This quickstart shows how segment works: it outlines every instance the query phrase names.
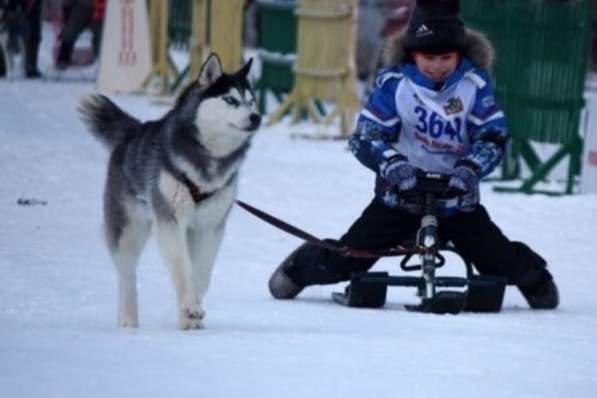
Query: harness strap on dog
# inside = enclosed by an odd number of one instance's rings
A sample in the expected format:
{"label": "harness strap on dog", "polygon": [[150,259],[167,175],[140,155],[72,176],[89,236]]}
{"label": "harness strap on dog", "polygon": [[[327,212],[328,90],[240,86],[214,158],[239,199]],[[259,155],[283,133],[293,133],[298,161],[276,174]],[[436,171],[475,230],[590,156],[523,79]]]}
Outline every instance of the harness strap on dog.
{"label": "harness strap on dog", "polygon": [[240,200],[236,200],[236,203],[242,208],[255,216],[272,225],[290,234],[315,245],[338,253],[344,256],[363,258],[373,258],[397,256],[420,253],[423,251],[419,248],[410,248],[398,247],[382,250],[365,250],[355,249],[344,246],[338,246],[329,241],[323,240],[314,236],[309,233],[279,219]]}
{"label": "harness strap on dog", "polygon": [[186,175],[182,175],[183,182],[188,189],[191,196],[196,205],[197,204],[210,197],[214,192],[202,192],[199,187],[192,182]]}

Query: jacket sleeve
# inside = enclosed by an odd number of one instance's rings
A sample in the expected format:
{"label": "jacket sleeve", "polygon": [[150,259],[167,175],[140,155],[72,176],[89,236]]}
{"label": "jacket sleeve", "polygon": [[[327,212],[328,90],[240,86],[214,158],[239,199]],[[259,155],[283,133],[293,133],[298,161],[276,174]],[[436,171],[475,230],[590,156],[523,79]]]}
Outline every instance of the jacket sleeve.
{"label": "jacket sleeve", "polygon": [[480,178],[490,174],[501,161],[509,141],[505,116],[495,97],[493,88],[487,71],[481,69],[470,73],[472,79],[478,87],[475,102],[467,118],[467,128],[471,142],[471,147],[465,156],[459,160],[459,163],[465,162],[473,165]]}
{"label": "jacket sleeve", "polygon": [[401,75],[395,72],[386,72],[382,71],[376,82],[375,88],[368,99],[366,105],[359,115],[356,130],[349,143],[352,152],[361,163],[378,174],[380,169],[389,159],[400,155],[391,144],[397,142],[401,126],[401,122],[397,112],[395,94]]}

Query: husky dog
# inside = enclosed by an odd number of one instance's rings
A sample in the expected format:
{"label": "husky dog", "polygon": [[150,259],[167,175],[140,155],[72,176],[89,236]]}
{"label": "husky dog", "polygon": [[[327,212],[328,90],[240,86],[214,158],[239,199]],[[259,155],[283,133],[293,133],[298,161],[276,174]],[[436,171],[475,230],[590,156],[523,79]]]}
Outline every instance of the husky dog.
{"label": "husky dog", "polygon": [[198,77],[178,98],[173,108],[161,119],[143,123],[125,113],[106,97],[94,95],[82,102],[80,110],[92,134],[110,148],[111,152],[104,195],[105,238],[118,274],[119,307],[118,322],[121,327],[138,327],[136,277],[136,265],[153,223],[160,252],[168,266],[176,289],[179,329],[202,329],[205,312],[202,308],[202,301],[207,290],[215,259],[223,236],[226,217],[234,201],[239,169],[245,157],[252,137],[260,126],[261,118],[256,112],[254,95],[247,78],[251,65],[251,60],[233,75],[223,73],[219,58],[212,53],[202,67]]}

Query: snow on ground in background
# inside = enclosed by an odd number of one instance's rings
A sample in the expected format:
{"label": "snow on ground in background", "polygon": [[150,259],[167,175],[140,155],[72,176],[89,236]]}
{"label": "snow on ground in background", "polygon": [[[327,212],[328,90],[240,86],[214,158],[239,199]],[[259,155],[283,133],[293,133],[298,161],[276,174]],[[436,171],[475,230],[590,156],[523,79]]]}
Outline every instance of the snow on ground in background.
{"label": "snow on ground in background", "polygon": [[[416,302],[412,289],[391,290],[386,310],[363,310],[340,307],[330,302],[329,295],[343,285],[308,288],[296,301],[274,301],[269,295],[266,282],[273,269],[300,241],[277,230],[237,208],[232,211],[205,306],[207,313],[206,330],[186,332],[176,330],[175,298],[169,277],[151,240],[139,266],[140,329],[126,330],[116,328],[116,277],[101,238],[101,204],[107,153],[85,130],[75,111],[79,98],[93,90],[92,85],[0,81],[0,396],[8,398],[69,397],[163,397],[171,394],[206,397],[470,397],[594,397],[597,392],[597,293],[596,196],[584,195],[557,197],[496,194],[488,184],[482,186],[484,204],[510,238],[525,241],[547,258],[561,290],[562,306],[556,311],[531,311],[514,287],[507,290],[503,311],[498,314],[425,315],[406,312],[401,304]],[[343,141],[291,140],[292,132],[315,131],[319,128],[307,125],[295,127],[284,123],[263,129],[256,137],[242,174],[239,197],[321,237],[338,237],[370,201],[374,177],[349,154]],[[115,101],[140,119],[159,117],[167,110],[142,97],[116,96]],[[47,206],[18,206],[17,198],[35,198],[47,201]],[[397,270],[395,260],[384,260],[376,268]],[[461,272],[455,260],[447,272]]]}

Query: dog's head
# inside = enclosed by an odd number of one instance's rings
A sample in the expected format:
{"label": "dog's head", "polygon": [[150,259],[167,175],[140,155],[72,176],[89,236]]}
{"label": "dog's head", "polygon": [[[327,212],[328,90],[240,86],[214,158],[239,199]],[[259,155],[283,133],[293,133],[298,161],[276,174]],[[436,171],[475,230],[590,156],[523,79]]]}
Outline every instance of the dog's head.
{"label": "dog's head", "polygon": [[223,154],[234,150],[248,141],[258,129],[261,123],[261,117],[256,110],[255,96],[248,79],[252,61],[247,62],[241,69],[232,74],[224,73],[218,56],[212,53],[204,63],[196,80],[181,96],[178,101],[177,108],[187,108],[186,115],[193,114],[193,122],[198,130],[200,142],[209,150],[215,154]]}

